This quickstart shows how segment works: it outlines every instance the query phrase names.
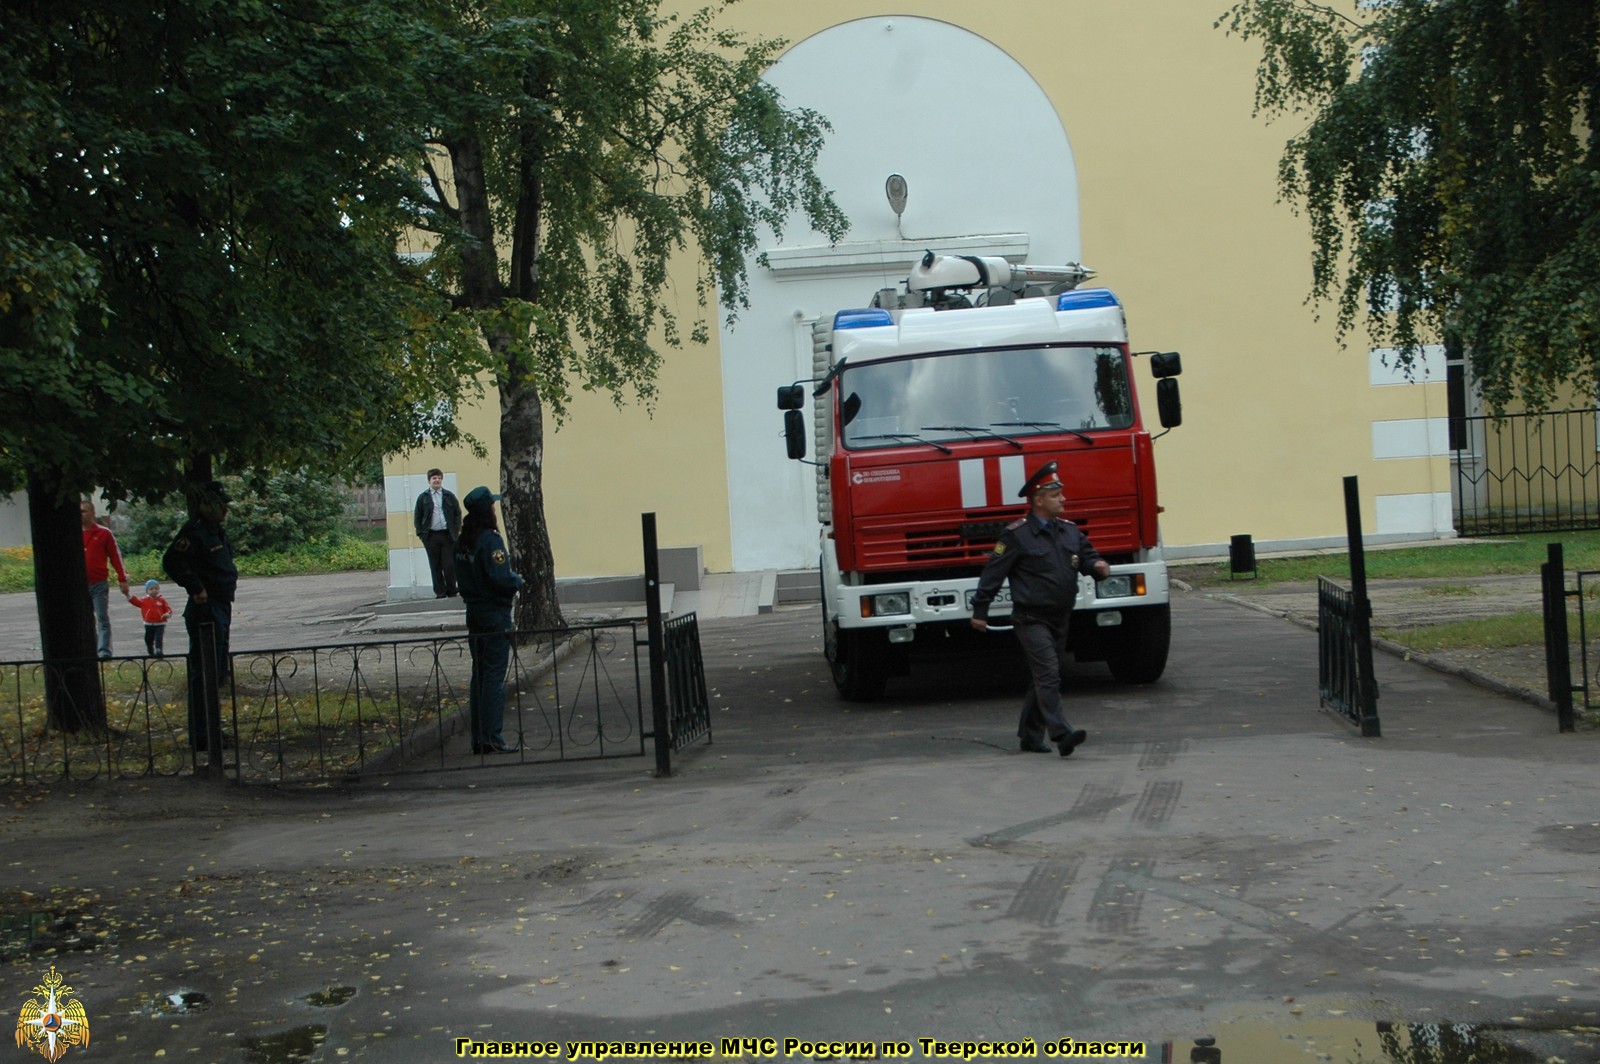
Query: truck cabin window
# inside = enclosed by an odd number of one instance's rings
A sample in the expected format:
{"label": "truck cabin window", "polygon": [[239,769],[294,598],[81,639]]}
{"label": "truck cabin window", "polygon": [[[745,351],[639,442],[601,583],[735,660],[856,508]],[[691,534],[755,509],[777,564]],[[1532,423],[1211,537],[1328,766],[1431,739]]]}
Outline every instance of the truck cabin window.
{"label": "truck cabin window", "polygon": [[841,418],[844,444],[851,449],[901,446],[918,441],[951,442],[1002,435],[1011,437],[1077,431],[1130,428],[1134,420],[1126,358],[1117,347],[1075,345],[974,350],[847,365],[839,381],[846,417]]}

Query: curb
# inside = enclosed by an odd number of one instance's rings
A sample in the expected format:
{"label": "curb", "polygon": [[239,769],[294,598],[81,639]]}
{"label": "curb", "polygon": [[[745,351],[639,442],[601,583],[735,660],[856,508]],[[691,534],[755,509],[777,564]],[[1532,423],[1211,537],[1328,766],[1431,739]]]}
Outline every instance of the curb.
{"label": "curb", "polygon": [[[1383,637],[1371,637],[1373,647],[1401,660],[1420,664],[1435,671],[1460,678],[1476,686],[1532,704],[1553,713],[1557,708],[1546,694],[1520,684],[1505,680],[1406,646]],[[1290,611],[1271,608],[1233,595],[1207,593],[1207,597],[1227,602],[1282,619],[1313,632],[1319,631],[1317,622]]]}

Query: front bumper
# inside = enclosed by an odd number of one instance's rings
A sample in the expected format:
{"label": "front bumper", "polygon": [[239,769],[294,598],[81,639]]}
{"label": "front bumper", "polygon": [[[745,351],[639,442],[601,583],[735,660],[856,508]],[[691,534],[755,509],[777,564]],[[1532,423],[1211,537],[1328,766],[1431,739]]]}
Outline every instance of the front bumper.
{"label": "front bumper", "polygon": [[[925,624],[968,622],[972,616],[971,601],[979,581],[975,578],[924,582],[912,581],[863,585],[839,585],[830,590],[828,609],[841,628],[913,628]],[[1098,585],[1088,576],[1081,577],[1075,611],[1104,613],[1106,621],[1115,625],[1109,614],[1169,603],[1168,575],[1164,563],[1136,563],[1114,566],[1109,577]],[[1010,588],[1004,584],[989,610],[990,619],[1001,623],[1011,613]],[[1142,583],[1143,594],[1132,593]],[[1127,591],[1117,594],[1125,583]]]}

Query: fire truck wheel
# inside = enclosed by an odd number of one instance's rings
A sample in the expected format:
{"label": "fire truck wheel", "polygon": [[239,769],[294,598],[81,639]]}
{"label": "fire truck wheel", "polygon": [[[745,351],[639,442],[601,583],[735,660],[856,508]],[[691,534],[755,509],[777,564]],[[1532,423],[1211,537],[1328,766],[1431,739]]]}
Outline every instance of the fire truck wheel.
{"label": "fire truck wheel", "polygon": [[833,679],[841,697],[848,701],[875,701],[883,696],[888,676],[887,645],[880,631],[839,630],[835,624],[833,632],[833,652],[829,657]]}
{"label": "fire truck wheel", "polygon": [[1171,630],[1170,607],[1164,605],[1125,613],[1122,637],[1106,646],[1106,660],[1114,677],[1122,683],[1143,684],[1157,681],[1164,671],[1169,651]]}

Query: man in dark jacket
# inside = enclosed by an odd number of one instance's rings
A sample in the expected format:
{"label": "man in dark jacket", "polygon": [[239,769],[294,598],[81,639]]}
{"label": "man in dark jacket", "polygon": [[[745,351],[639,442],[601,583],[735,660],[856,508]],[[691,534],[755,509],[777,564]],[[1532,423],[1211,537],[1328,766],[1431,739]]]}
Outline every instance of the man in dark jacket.
{"label": "man in dark jacket", "polygon": [[1109,566],[1077,526],[1061,517],[1065,507],[1062,482],[1057,476],[1057,463],[1051,460],[1033,474],[1020,493],[1030,500],[1030,514],[1008,526],[998,539],[981,576],[973,601],[972,627],[987,632],[989,608],[1003,581],[1010,579],[1013,624],[1033,679],[1022,709],[1018,732],[1022,751],[1049,753],[1046,737],[1056,744],[1061,757],[1069,756],[1088,737],[1083,729],[1074,729],[1067,723],[1061,704],[1061,664],[1065,654],[1071,613],[1077,596],[1080,574],[1088,574],[1097,581],[1109,574]]}
{"label": "man in dark jacket", "polygon": [[194,491],[190,505],[192,518],[182,527],[164,555],[162,564],[169,577],[188,591],[189,598],[183,615],[189,642],[188,675],[189,740],[192,750],[217,750],[227,743],[221,728],[218,687],[229,675],[231,612],[239,577],[223,524],[231,500],[220,482],[211,480]]}
{"label": "man in dark jacket", "polygon": [[436,467],[427,472],[429,487],[418,496],[414,510],[414,528],[427,553],[435,598],[454,597],[457,593],[457,581],[453,554],[461,526],[461,507],[453,493],[443,488],[443,472]]}

